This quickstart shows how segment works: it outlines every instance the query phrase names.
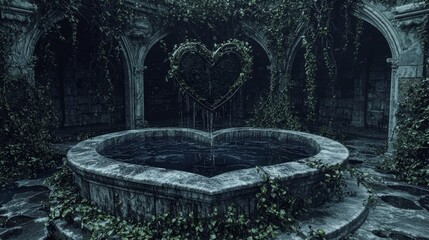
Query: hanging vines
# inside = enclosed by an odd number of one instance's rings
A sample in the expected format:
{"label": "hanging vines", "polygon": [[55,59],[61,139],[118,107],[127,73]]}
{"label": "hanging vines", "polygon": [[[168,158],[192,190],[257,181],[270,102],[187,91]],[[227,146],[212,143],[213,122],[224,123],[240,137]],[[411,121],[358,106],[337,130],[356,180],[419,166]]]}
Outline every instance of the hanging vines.
{"label": "hanging vines", "polygon": [[[350,46],[353,39],[359,39],[359,37],[353,38],[355,31],[352,22],[352,14],[360,1],[346,0],[291,1],[285,0],[273,2],[261,0],[247,1],[243,0],[233,1],[199,1],[181,0],[177,1],[169,0],[164,0],[161,4],[166,6],[167,14],[160,16],[155,16],[155,21],[162,25],[168,25],[184,40],[189,38],[204,42],[204,40],[212,41],[213,35],[219,41],[224,41],[230,38],[241,38],[246,35],[245,24],[259,26],[264,34],[269,48],[274,56],[271,68],[271,82],[269,99],[275,99],[271,96],[287,91],[285,71],[289,54],[287,46],[292,46],[298,34],[302,34],[302,45],[305,50],[306,87],[305,85],[307,122],[315,122],[317,109],[316,85],[316,76],[318,69],[327,69],[333,86],[336,78],[336,64],[333,52],[334,42],[333,37],[334,25],[343,22],[345,31],[343,42],[344,47]],[[342,20],[334,23],[333,19],[338,18],[337,14]],[[292,111],[289,106],[287,115],[292,116]],[[356,43],[356,52],[359,48]],[[207,33],[204,37],[200,35]],[[276,103],[271,101],[271,105]],[[223,37],[227,39],[218,39]]]}
{"label": "hanging vines", "polygon": [[[70,35],[64,35],[64,23],[59,22],[55,23],[51,26],[47,24],[44,27],[46,28],[50,38],[58,38],[64,42],[71,42],[74,49],[73,58],[76,66],[79,43],[77,38],[79,32],[78,27],[87,26],[88,36],[84,36],[94,43],[94,47],[90,48],[89,53],[82,53],[88,55],[89,66],[89,71],[92,76],[86,84],[91,92],[94,88],[96,91],[92,94],[103,102],[110,103],[108,111],[113,114],[119,106],[114,95],[115,89],[115,81],[122,70],[117,67],[113,61],[120,59],[121,50],[119,45],[120,39],[138,16],[136,16],[136,12],[126,4],[124,0],[117,1],[113,0],[102,1],[94,0],[90,1],[72,0],[57,0],[53,1],[43,0],[33,0],[33,3],[37,5],[38,9],[36,17],[40,18],[49,23],[49,18],[56,14],[63,14],[65,20],[71,27]],[[53,58],[45,53],[39,61],[48,61],[42,59]]]}
{"label": "hanging vines", "polygon": [[[215,42],[224,41],[233,37],[244,36],[243,25],[257,23],[262,29],[270,48],[275,56],[273,66],[271,70],[271,94],[279,93],[280,87],[285,88],[279,82],[285,81],[285,67],[289,52],[285,46],[291,46],[296,38],[297,31],[302,33],[302,45],[305,50],[306,87],[305,87],[307,118],[308,122],[315,121],[317,110],[316,83],[315,79],[318,69],[325,68],[334,84],[336,77],[336,64],[333,52],[333,20],[337,15],[342,17],[345,31],[344,38],[344,47],[349,47],[353,33],[356,33],[354,38],[356,55],[359,51],[359,38],[362,24],[358,22],[354,31],[351,22],[352,13],[361,1],[347,0],[333,0],[299,1],[281,0],[274,3],[265,0],[211,1],[169,0],[156,1],[150,0],[149,2],[164,6],[167,10],[165,14],[154,16],[155,21],[161,24],[166,24],[177,31],[184,38],[194,37],[207,38],[212,37]],[[72,27],[72,42],[77,43],[77,28],[79,21],[83,19],[99,30],[102,36],[98,49],[97,59],[101,64],[100,71],[108,81],[108,87],[110,94],[113,90],[108,56],[117,56],[118,48],[117,44],[119,36],[129,27],[137,16],[132,7],[126,5],[124,0],[117,1],[113,0],[100,1],[96,0],[87,1],[77,0],[31,0],[37,5],[39,16],[45,19],[54,12],[62,12]],[[392,4],[397,1],[387,0],[379,0],[386,4]],[[202,30],[210,33],[200,37]],[[320,60],[318,56],[323,56]]]}
{"label": "hanging vines", "polygon": [[[251,48],[247,42],[243,42],[235,39],[232,39],[219,45],[215,45],[214,51],[209,50],[200,42],[186,42],[181,44],[175,49],[173,54],[170,59],[170,69],[167,75],[167,79],[175,79],[181,89],[196,101],[211,111],[228,101],[251,76],[253,63],[252,52]],[[210,74],[213,70],[213,73],[217,71],[222,74]]]}
{"label": "hanging vines", "polygon": [[[281,0],[274,3],[265,0],[207,1],[177,0],[164,0],[160,1],[149,0],[166,11],[150,16],[152,21],[160,25],[174,29],[179,43],[189,39],[209,44],[225,41],[232,38],[242,39],[246,36],[245,25],[256,25],[260,27],[273,54],[273,62],[271,68],[271,84],[269,95],[275,95],[287,91],[285,69],[289,54],[287,46],[292,46],[298,34],[302,35],[302,46],[305,51],[305,103],[306,119],[308,123],[313,123],[317,119],[318,105],[316,76],[320,70],[326,70],[331,80],[331,88],[335,86],[337,70],[333,48],[339,46],[334,41],[333,33],[340,28],[344,31],[342,42],[343,49],[354,46],[354,52],[357,57],[360,47],[359,42],[362,30],[362,23],[353,24],[352,17],[353,12],[360,2],[352,0],[335,0],[299,1]],[[72,25],[79,21],[77,16],[83,16],[80,10],[82,5],[94,12],[92,19],[87,19],[100,29],[106,40],[100,43],[98,56],[100,62],[104,62],[102,72],[106,75],[106,79],[110,79],[106,56],[112,53],[106,49],[111,49],[111,40],[118,41],[117,37],[131,24],[132,19],[136,17],[135,13],[125,6],[124,1],[98,1],[94,0],[84,3],[79,0],[54,1],[40,0],[33,0],[40,6],[41,11],[46,13],[57,8],[64,12]],[[113,84],[109,80],[109,91],[112,92]],[[344,26],[338,27],[339,22]],[[335,95],[333,90],[333,100]]]}
{"label": "hanging vines", "polygon": [[[353,22],[353,11],[359,7],[360,1],[350,0],[279,0],[275,1],[261,0],[210,0],[206,1],[184,0],[147,0],[160,8],[161,12],[149,16],[153,23],[168,27],[177,33],[179,43],[187,39],[194,39],[207,45],[222,42],[234,38],[244,41],[246,37],[246,26],[257,26],[256,31],[263,33],[263,38],[271,52],[273,61],[270,70],[270,93],[256,107],[257,116],[253,119],[252,124],[276,127],[294,127],[297,122],[287,98],[287,78],[285,70],[290,54],[289,49],[300,38],[305,52],[305,108],[308,123],[314,123],[317,118],[318,105],[317,98],[318,85],[316,78],[320,71],[325,70],[331,79],[331,87],[335,86],[337,67],[333,50],[351,48],[357,57],[360,50],[360,42],[363,30],[363,21]],[[112,79],[115,69],[111,67],[111,59],[118,59],[120,53],[119,38],[125,34],[134,21],[140,17],[131,5],[124,0],[31,0],[37,7],[37,13],[34,17],[40,22],[47,22],[56,13],[60,13],[71,26],[70,40],[74,46],[78,46],[78,26],[81,21],[87,22],[92,32],[99,34],[99,41],[94,55],[92,64],[97,73],[106,79],[107,84],[103,86],[94,82],[99,91],[107,91],[111,99],[114,88]],[[6,79],[10,67],[7,63],[11,38],[9,30],[2,29],[0,43],[0,72],[2,80]],[[423,42],[427,58],[429,54],[428,19],[416,29]],[[46,24],[44,28],[57,34],[61,32],[58,24],[50,25]],[[382,3],[390,5],[396,4],[396,0],[377,0]],[[344,37],[338,40],[333,37],[336,32],[342,32]],[[8,1],[0,0],[0,7],[6,5]],[[65,36],[59,35],[59,39],[68,40]],[[53,62],[46,60],[46,65]]]}

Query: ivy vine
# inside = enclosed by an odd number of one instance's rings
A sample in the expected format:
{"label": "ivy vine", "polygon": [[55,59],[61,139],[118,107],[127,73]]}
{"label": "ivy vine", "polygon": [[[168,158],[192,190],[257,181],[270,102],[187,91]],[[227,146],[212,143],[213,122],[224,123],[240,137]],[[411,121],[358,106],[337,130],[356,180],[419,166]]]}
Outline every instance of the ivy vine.
{"label": "ivy vine", "polygon": [[[221,105],[232,97],[235,93],[251,76],[253,63],[252,52],[251,48],[247,42],[243,42],[236,39],[231,39],[221,44],[214,44],[215,51],[213,52],[209,51],[202,42],[186,42],[179,45],[175,48],[170,58],[170,68],[166,79],[175,79],[178,83],[181,90],[187,93],[198,102],[203,105],[211,111]],[[209,67],[215,66],[221,59],[229,54],[235,55],[239,59],[240,65],[240,69],[232,69],[232,71],[237,70],[238,75],[237,79],[230,79],[226,76],[222,76],[216,84],[218,86],[211,89],[211,93],[206,96],[202,95],[195,87],[188,84],[189,79],[185,79],[187,73],[180,66],[181,62],[186,54],[196,54],[206,60]],[[203,72],[195,73],[193,71],[192,75],[205,74],[208,69],[202,69]],[[209,95],[216,95],[215,99],[211,99],[214,102],[208,101]],[[206,88],[210,86],[203,85],[199,88]],[[226,82],[221,82],[224,78]],[[227,83],[227,87],[223,85]]]}
{"label": "ivy vine", "polygon": [[[284,70],[290,53],[286,46],[293,46],[299,34],[302,35],[302,45],[305,50],[305,56],[306,84],[305,88],[307,121],[311,123],[316,120],[317,106],[316,92],[317,88],[316,73],[319,68],[326,68],[333,82],[336,78],[336,64],[333,52],[334,44],[333,32],[335,31],[334,25],[340,23],[344,25],[345,32],[344,37],[344,47],[351,45],[352,35],[359,31],[360,24],[352,24],[353,12],[359,5],[361,1],[343,0],[293,1],[283,0],[272,3],[264,0],[212,1],[203,1],[197,2],[189,0],[164,0],[156,3],[166,7],[165,15],[153,16],[153,21],[163,26],[169,26],[179,36],[183,38],[195,38],[199,41],[213,42],[213,38],[220,40],[225,40],[229,38],[243,38],[246,34],[246,25],[257,26],[264,35],[269,48],[273,56],[273,61],[271,69],[271,83],[270,92],[267,96],[267,100],[274,99],[271,95],[277,95],[281,93],[287,93],[288,89],[284,84],[288,80]],[[292,116],[294,111],[289,111],[288,116]],[[357,43],[355,50],[360,51]],[[338,16],[341,20],[334,22]],[[273,100],[270,105],[277,104]],[[358,33],[355,39],[359,40]]]}
{"label": "ivy vine", "polygon": [[[158,13],[149,15],[150,21],[161,26],[166,26],[174,31],[181,39],[183,43],[185,39],[195,39],[206,44],[220,42],[233,38],[245,38],[247,25],[257,26],[257,30],[262,32],[273,56],[273,61],[271,69],[271,91],[269,95],[283,93],[287,94],[288,88],[284,83],[288,81],[285,72],[285,68],[290,53],[287,46],[293,46],[300,34],[302,45],[305,51],[305,71],[306,75],[305,90],[305,102],[307,122],[312,123],[317,119],[317,87],[316,75],[319,70],[326,69],[332,81],[331,88],[336,80],[337,65],[335,61],[333,50],[336,45],[333,34],[338,28],[339,23],[344,31],[342,42],[344,48],[354,45],[355,55],[358,55],[360,46],[359,42],[362,31],[362,21],[353,24],[353,11],[361,5],[362,1],[346,0],[335,0],[299,1],[281,0],[273,3],[265,0],[209,1],[175,0],[165,0],[159,1],[147,0],[160,9]],[[72,40],[76,43],[77,24],[83,19],[89,22],[100,31],[103,37],[99,45],[97,58],[101,64],[101,68],[108,82],[110,94],[113,87],[108,66],[108,56],[112,55],[112,49],[119,50],[117,44],[120,38],[139,16],[135,6],[128,5],[125,0],[88,1],[76,0],[32,0],[38,7],[39,16],[43,19],[53,12],[62,12],[72,27],[73,31]],[[390,5],[397,2],[390,0],[379,0],[383,3]],[[425,31],[425,24],[420,30]],[[286,115],[293,115],[293,111]]]}
{"label": "ivy vine", "polygon": [[264,183],[256,197],[256,217],[252,218],[244,214],[239,214],[236,206],[229,206],[222,215],[215,207],[207,218],[198,218],[192,212],[185,215],[181,213],[175,215],[167,214],[147,219],[139,222],[119,218],[104,212],[79,195],[78,188],[74,183],[71,170],[65,166],[46,181],[53,189],[50,195],[51,206],[49,216],[50,220],[63,219],[72,222],[78,219],[81,228],[89,231],[89,239],[102,239],[110,237],[124,239],[182,239],[186,238],[197,239],[272,239],[282,231],[298,229],[296,225],[296,217],[303,212],[307,211],[308,206],[305,201],[292,194],[277,179],[271,178],[261,173],[264,179]]}
{"label": "ivy vine", "polygon": [[[63,41],[69,41],[74,46],[76,54],[79,43],[78,38],[78,28],[80,24],[87,24],[92,35],[91,38],[96,42],[96,46],[91,56],[90,67],[93,81],[92,85],[96,87],[95,93],[99,98],[104,97],[103,101],[110,102],[109,112],[113,113],[117,107],[117,99],[113,96],[115,89],[114,76],[118,74],[120,70],[112,63],[112,59],[120,59],[121,51],[120,44],[120,37],[124,35],[136,19],[140,19],[136,10],[132,8],[123,0],[90,1],[74,0],[57,0],[53,1],[45,0],[31,0],[37,7],[35,18],[43,19],[40,22],[46,22],[43,27],[51,39],[58,38]],[[71,28],[71,36],[65,35],[61,30],[65,26],[61,26],[61,22],[50,22],[49,18],[56,14],[60,14]],[[52,62],[53,54],[45,54],[37,61]],[[53,65],[46,65],[44,69],[48,69]],[[102,79],[103,84],[97,79]]]}
{"label": "ivy vine", "polygon": [[[0,135],[0,172],[2,173],[0,177],[0,185],[5,185],[10,183],[15,179],[20,178],[24,176],[29,178],[37,176],[40,172],[45,171],[54,167],[57,159],[51,148],[52,131],[55,127],[56,119],[52,110],[52,104],[46,96],[46,87],[32,85],[21,71],[12,76],[11,71],[16,67],[10,62],[11,50],[15,34],[19,31],[15,26],[0,26]],[[0,9],[4,3],[0,1]]]}
{"label": "ivy vine", "polygon": [[429,78],[426,79],[418,82],[411,85],[408,90],[403,101],[400,103],[399,110],[397,115],[398,119],[397,132],[398,137],[395,143],[395,147],[392,158],[387,158],[381,165],[381,168],[390,172],[395,173],[398,177],[411,183],[429,187],[429,97]]}
{"label": "ivy vine", "polygon": [[[302,234],[297,223],[297,218],[303,214],[311,211],[312,202],[329,199],[340,200],[349,193],[345,192],[346,185],[344,181],[342,167],[337,165],[331,167],[315,162],[311,167],[321,168],[325,175],[326,180],[322,181],[311,199],[304,199],[289,190],[279,179],[268,176],[262,169],[257,168],[263,181],[256,196],[255,216],[251,217],[245,214],[239,214],[235,205],[227,207],[226,212],[221,214],[215,207],[207,218],[197,218],[193,212],[185,215],[181,213],[174,214],[166,214],[141,221],[126,220],[106,213],[80,196],[78,187],[74,183],[71,170],[66,166],[46,180],[53,190],[50,195],[51,206],[49,216],[50,220],[63,219],[76,224],[89,232],[89,239],[119,238],[124,239],[182,239],[186,238],[199,239],[274,239],[279,233],[288,231]],[[322,234],[323,230],[317,229],[316,235]],[[310,240],[313,235],[313,231],[310,231]]]}

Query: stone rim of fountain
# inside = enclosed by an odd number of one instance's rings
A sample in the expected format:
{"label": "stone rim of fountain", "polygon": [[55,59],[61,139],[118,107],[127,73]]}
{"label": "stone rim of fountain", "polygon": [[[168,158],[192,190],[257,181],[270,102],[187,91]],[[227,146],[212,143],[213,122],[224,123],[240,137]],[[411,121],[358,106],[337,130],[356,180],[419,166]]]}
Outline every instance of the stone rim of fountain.
{"label": "stone rim of fountain", "polygon": [[[109,145],[130,139],[138,135],[167,136],[176,132],[191,135],[196,141],[215,141],[224,137],[243,134],[252,134],[281,137],[281,139],[297,141],[312,147],[317,153],[313,156],[295,161],[260,167],[267,174],[278,179],[283,182],[294,182],[295,188],[307,195],[311,194],[310,186],[314,187],[324,174],[322,170],[311,167],[306,163],[319,161],[326,166],[345,165],[349,154],[347,149],[340,143],[324,137],[307,133],[277,129],[247,128],[235,128],[225,129],[209,133],[193,129],[179,128],[149,128],[145,129],[134,130],[112,133],[92,138],[79,143],[70,150],[67,155],[68,164],[74,173],[75,179],[80,188],[82,195],[108,211],[126,217],[131,215],[129,205],[126,211],[116,209],[115,204],[107,202],[115,202],[117,197],[122,198],[116,202],[123,202],[123,196],[131,194],[142,194],[145,200],[154,198],[155,210],[151,209],[142,215],[157,215],[161,209],[172,203],[156,203],[161,198],[165,201],[183,201],[185,206],[190,201],[200,206],[206,204],[203,211],[207,213],[212,206],[229,202],[244,204],[245,212],[251,212],[254,205],[248,199],[249,204],[240,202],[243,196],[253,197],[264,181],[261,175],[256,168],[242,169],[224,173],[211,177],[207,177],[188,172],[131,164],[110,159],[101,155],[97,152]],[[181,203],[177,203],[181,205],[177,209],[182,209]]]}

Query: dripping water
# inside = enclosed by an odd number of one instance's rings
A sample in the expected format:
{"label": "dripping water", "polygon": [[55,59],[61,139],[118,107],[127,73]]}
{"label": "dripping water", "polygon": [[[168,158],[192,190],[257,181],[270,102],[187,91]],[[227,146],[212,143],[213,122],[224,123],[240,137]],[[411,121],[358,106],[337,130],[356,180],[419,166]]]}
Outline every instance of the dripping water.
{"label": "dripping water", "polygon": [[242,122],[244,117],[246,100],[245,99],[245,95],[243,89],[239,89],[237,93],[226,102],[220,106],[215,110],[208,109],[200,104],[187,94],[183,92],[179,92],[178,95],[180,119],[180,126],[183,127],[203,130],[210,133],[220,128],[229,128],[236,126]]}

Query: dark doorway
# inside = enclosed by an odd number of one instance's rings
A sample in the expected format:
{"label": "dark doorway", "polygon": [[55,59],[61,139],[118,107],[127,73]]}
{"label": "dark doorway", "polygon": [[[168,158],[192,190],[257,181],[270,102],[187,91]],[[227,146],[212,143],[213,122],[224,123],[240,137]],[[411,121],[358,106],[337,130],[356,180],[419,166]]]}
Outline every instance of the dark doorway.
{"label": "dark doorway", "polygon": [[[34,54],[36,58],[35,77],[37,83],[48,86],[59,122],[59,127],[68,127],[102,125],[123,125],[125,121],[124,99],[125,93],[123,65],[118,53],[111,53],[105,64],[100,60],[99,47],[102,35],[82,19],[77,26],[77,33],[75,42],[71,25],[65,21],[60,22],[57,27],[53,28],[40,39],[36,46]],[[117,48],[117,44],[111,47]]]}
{"label": "dark doorway", "polygon": [[[325,70],[318,70],[317,84],[318,88],[317,91],[318,99],[317,112],[318,124],[330,124],[345,129],[351,127],[371,129],[386,133],[387,137],[390,102],[391,66],[385,61],[392,56],[387,42],[381,33],[374,27],[367,23],[363,23],[364,32],[362,38],[362,43],[357,57],[355,56],[353,48],[345,50],[341,49],[335,49],[335,55],[338,68],[336,81],[332,82]],[[290,94],[295,109],[301,112],[301,117],[305,117],[304,95],[305,83],[304,52],[301,48],[297,54],[292,67],[292,81]]]}

